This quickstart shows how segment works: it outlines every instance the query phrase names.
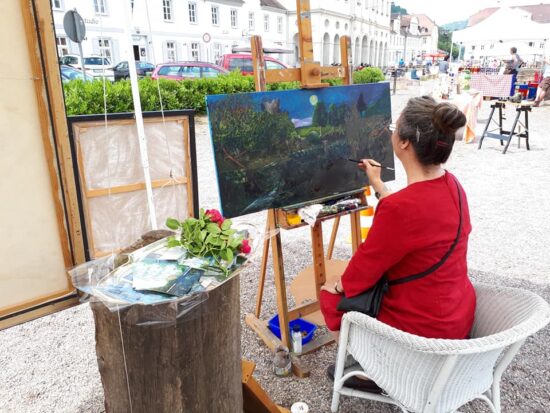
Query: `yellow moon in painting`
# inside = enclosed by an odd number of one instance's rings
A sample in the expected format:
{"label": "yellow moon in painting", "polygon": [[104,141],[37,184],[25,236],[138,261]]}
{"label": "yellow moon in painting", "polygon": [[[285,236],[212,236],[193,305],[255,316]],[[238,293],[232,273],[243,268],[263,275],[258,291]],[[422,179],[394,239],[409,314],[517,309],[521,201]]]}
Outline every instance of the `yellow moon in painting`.
{"label": "yellow moon in painting", "polygon": [[318,103],[318,99],[316,95],[312,95],[309,100],[310,100],[310,104],[314,106]]}

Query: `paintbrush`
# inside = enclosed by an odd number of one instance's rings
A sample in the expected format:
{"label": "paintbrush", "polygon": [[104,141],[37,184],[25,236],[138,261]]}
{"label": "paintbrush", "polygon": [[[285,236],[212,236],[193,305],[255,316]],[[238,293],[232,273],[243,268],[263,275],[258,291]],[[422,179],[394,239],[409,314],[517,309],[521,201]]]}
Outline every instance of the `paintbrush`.
{"label": "paintbrush", "polygon": [[[371,166],[378,167],[389,170],[393,171],[395,170],[394,168],[382,165],[378,165],[370,163]],[[364,162],[361,160],[357,160],[349,158],[347,158],[348,161],[360,164]]]}

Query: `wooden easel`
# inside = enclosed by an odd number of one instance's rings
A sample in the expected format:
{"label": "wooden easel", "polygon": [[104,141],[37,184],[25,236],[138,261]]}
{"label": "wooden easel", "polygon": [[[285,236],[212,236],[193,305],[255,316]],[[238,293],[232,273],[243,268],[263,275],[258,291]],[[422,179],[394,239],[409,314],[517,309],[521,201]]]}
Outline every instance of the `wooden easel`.
{"label": "wooden easel", "polygon": [[[518,148],[520,148],[521,138],[525,138],[527,150],[530,150],[529,141],[529,136],[528,115],[531,110],[533,103],[523,101],[518,103],[507,101],[497,101],[491,105],[491,111],[478,145],[478,149],[480,149],[485,138],[491,138],[500,140],[501,147],[506,140],[506,144],[502,153],[505,154],[514,135],[518,137]],[[506,108],[506,104],[511,104],[516,106],[516,114],[511,128],[509,131],[503,129],[503,120],[505,118],[502,110]],[[488,131],[489,127],[493,121],[498,127],[498,128]],[[493,119],[496,109],[498,109],[498,122]],[[520,129],[517,133],[515,128],[520,128],[522,127],[525,129],[522,133]],[[524,114],[524,122],[521,122],[520,118],[522,113]],[[494,130],[499,130],[499,133],[494,133]]]}
{"label": "wooden easel", "polygon": [[[331,259],[340,218],[344,215],[350,215],[352,238],[352,252],[355,252],[361,243],[360,212],[363,208],[319,218],[311,230],[314,278],[317,297],[315,301],[290,309],[288,308],[281,241],[279,228],[292,229],[306,225],[300,224],[290,228],[281,221],[286,217],[282,209],[269,209],[266,231],[274,234],[264,242],[263,252],[255,313],[246,315],[246,322],[258,335],[273,352],[280,343],[291,349],[289,329],[289,321],[319,311],[319,291],[327,279],[322,230],[322,222],[335,219],[328,250],[328,259]],[[351,40],[347,35],[340,38],[341,66],[333,67],[321,67],[319,63],[314,61],[313,52],[310,6],[309,0],[297,0],[297,12],[299,32],[300,67],[280,70],[266,70],[264,61],[261,37],[255,35],[251,39],[251,47],[256,91],[265,91],[267,83],[298,81],[305,90],[330,86],[320,80],[331,78],[341,78],[345,84],[352,84],[350,60],[351,48]],[[278,314],[281,330],[281,341],[268,329],[266,321],[260,319],[261,309],[270,244],[272,256],[277,299]],[[304,346],[302,354],[306,354],[335,341],[328,334],[316,339]],[[295,356],[292,363],[293,373],[299,377],[306,377],[310,374],[308,369],[301,365]],[[365,196],[361,193],[362,204],[366,205]]]}

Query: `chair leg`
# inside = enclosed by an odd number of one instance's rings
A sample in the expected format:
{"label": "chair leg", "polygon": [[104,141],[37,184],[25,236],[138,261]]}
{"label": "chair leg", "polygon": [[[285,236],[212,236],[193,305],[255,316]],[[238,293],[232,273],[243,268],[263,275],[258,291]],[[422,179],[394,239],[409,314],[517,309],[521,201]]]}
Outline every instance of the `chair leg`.
{"label": "chair leg", "polygon": [[340,383],[343,376],[346,358],[348,340],[349,332],[349,326],[350,324],[348,320],[344,319],[341,326],[340,335],[338,346],[338,350],[334,376],[333,397],[331,405],[331,411],[334,413],[338,412],[338,408],[340,396],[340,391],[342,387],[343,383]]}
{"label": "chair leg", "polygon": [[506,369],[525,341],[525,339],[517,342],[510,346],[503,356],[498,364],[495,369],[493,376],[493,382],[491,392],[491,401],[494,407],[494,413],[501,413],[500,396],[500,383],[502,375],[505,369]]}

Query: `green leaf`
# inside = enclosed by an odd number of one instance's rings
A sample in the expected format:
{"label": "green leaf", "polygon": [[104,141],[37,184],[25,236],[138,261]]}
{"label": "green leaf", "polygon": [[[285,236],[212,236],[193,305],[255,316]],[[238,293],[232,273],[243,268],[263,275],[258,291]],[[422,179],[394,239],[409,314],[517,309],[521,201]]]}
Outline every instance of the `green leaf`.
{"label": "green leaf", "polygon": [[180,227],[180,222],[177,220],[173,218],[167,218],[166,222],[166,226],[170,229],[174,230],[178,230]]}
{"label": "green leaf", "polygon": [[181,245],[180,241],[176,239],[174,238],[176,237],[170,237],[167,242],[167,246],[170,248],[176,247]]}
{"label": "green leaf", "polygon": [[227,219],[222,223],[221,228],[223,231],[228,230],[229,230],[232,224],[232,221],[229,219]]}
{"label": "green leaf", "polygon": [[234,257],[233,251],[230,249],[226,249],[225,251],[226,255],[226,259],[225,260],[229,262],[232,262]]}
{"label": "green leaf", "polygon": [[221,233],[221,229],[219,227],[217,223],[209,223],[206,228],[207,228],[207,231],[214,234],[218,234]]}

